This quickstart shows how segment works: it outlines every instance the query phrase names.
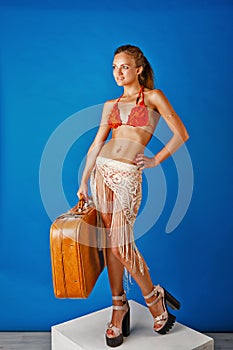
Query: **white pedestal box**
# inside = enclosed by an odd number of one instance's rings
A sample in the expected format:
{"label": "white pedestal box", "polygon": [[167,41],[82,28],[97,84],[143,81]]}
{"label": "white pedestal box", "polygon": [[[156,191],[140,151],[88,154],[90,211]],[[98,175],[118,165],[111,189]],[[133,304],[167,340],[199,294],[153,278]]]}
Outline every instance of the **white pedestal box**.
{"label": "white pedestal box", "polygon": [[[191,329],[177,322],[170,332],[165,335],[156,334],[153,330],[153,319],[146,307],[134,301],[130,300],[131,314],[131,333],[129,337],[125,338],[123,343],[118,350],[206,350],[214,350],[214,340],[209,337]],[[105,331],[107,326],[107,322],[110,321],[111,313],[111,307],[107,308],[67,322],[53,326],[51,331],[52,339],[52,350],[97,350],[110,349],[105,342]]]}

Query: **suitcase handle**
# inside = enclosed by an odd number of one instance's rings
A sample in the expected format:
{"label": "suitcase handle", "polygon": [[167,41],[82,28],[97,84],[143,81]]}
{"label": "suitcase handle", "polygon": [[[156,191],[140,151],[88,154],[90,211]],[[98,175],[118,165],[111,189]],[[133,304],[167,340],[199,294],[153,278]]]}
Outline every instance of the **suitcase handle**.
{"label": "suitcase handle", "polygon": [[81,195],[79,200],[77,204],[67,212],[70,213],[75,213],[73,214],[82,213],[86,208],[87,210],[88,206],[92,203],[91,199],[90,201],[85,201],[84,197]]}
{"label": "suitcase handle", "polygon": [[84,207],[87,202],[85,202],[83,195],[80,195],[80,198],[78,202],[77,207],[78,212],[79,212],[83,211]]}

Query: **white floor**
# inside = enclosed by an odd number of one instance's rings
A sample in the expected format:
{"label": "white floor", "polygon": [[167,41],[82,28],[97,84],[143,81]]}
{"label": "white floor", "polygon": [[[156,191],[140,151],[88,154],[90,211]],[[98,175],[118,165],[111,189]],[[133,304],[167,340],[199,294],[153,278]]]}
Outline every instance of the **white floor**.
{"label": "white floor", "polygon": [[[155,333],[152,328],[153,323],[152,318],[148,317],[148,309],[144,306],[132,300],[130,301],[131,313],[131,336],[124,338],[124,342],[119,349],[123,350],[152,350],[156,349],[161,350],[214,350],[214,342],[212,338],[189,328],[177,322],[172,330],[165,336]],[[110,349],[105,343],[105,339],[104,335],[106,326],[106,322],[110,317],[111,311],[111,307],[90,314],[52,327],[52,350],[97,350]]]}

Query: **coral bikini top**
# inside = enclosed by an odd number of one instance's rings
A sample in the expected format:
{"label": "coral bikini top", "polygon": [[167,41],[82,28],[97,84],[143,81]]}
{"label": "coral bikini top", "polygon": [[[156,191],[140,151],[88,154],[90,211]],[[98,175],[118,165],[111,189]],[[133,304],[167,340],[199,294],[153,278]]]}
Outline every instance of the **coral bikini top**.
{"label": "coral bikini top", "polygon": [[[117,101],[114,105],[108,119],[108,125],[112,128],[116,128],[122,125],[127,125],[135,127],[140,127],[148,125],[149,116],[148,115],[148,111],[144,102],[144,87],[142,86],[138,94],[136,101],[136,106],[131,109],[127,122],[123,124],[120,114],[120,110],[119,109],[118,104],[120,100],[123,95],[120,96]],[[142,98],[141,102],[139,102],[141,96]]]}

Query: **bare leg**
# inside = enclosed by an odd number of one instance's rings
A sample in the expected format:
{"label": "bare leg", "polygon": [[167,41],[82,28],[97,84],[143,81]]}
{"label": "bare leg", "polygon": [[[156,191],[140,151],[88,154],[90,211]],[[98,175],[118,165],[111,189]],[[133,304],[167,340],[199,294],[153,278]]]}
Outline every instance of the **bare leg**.
{"label": "bare leg", "polygon": [[[153,283],[150,276],[148,269],[145,262],[143,258],[142,259],[144,267],[144,274],[142,274],[139,268],[139,260],[137,255],[133,250],[133,253],[135,256],[137,268],[133,271],[132,269],[130,261],[135,258],[131,256],[129,260],[124,259],[121,254],[118,247],[112,247],[107,249],[107,261],[108,273],[111,291],[113,296],[119,296],[123,294],[123,279],[124,267],[125,267],[139,286],[144,296],[148,295],[152,291],[153,287]],[[116,327],[121,328],[121,324],[125,313],[124,311],[117,311],[113,310],[111,323],[115,325]],[[162,304],[162,300],[161,300],[149,308],[153,318],[161,314],[165,311]],[[102,214],[102,219],[108,234],[108,231],[111,226],[111,214]],[[114,301],[114,305],[122,305],[122,301]],[[146,301],[149,303],[151,302],[156,298],[153,296]]]}
{"label": "bare leg", "polygon": [[[144,273],[143,275],[138,267],[135,272],[132,270],[130,261],[128,261],[120,254],[118,246],[107,248],[107,261],[108,273],[111,291],[113,296],[119,296],[123,294],[123,279],[124,267],[125,267],[137,283],[141,289],[143,296],[147,295],[153,290],[153,285],[148,269],[143,259],[144,269]],[[121,328],[122,320],[124,316],[125,312],[113,310],[111,323],[116,327]],[[112,225],[112,216],[111,211],[108,213],[101,213],[102,220],[107,231],[109,230]],[[113,203],[116,199],[112,191],[106,188],[105,197],[99,199],[103,204],[108,203]],[[161,299],[160,301],[151,307],[150,306],[150,310],[153,316],[154,317],[161,314],[164,311]],[[122,301],[113,301],[113,305],[122,306]],[[105,186],[102,182],[102,176],[99,179],[100,182],[98,186],[101,188]],[[131,254],[135,254],[136,264],[139,266],[138,256],[134,253]],[[153,301],[154,297],[152,297],[146,301],[149,302]],[[133,255],[130,259],[131,261],[134,257]],[[117,219],[114,224],[117,225]]]}
{"label": "bare leg", "polygon": [[[116,247],[117,248],[112,248],[112,252],[115,256],[126,268],[136,282],[139,286],[144,296],[148,295],[152,290],[153,288],[153,284],[147,267],[143,258],[142,257],[144,268],[144,274],[141,273],[139,267],[139,260],[137,254],[136,255],[134,251],[137,267],[137,269],[133,270],[132,269],[130,261],[126,261],[121,255],[118,248]],[[165,311],[163,307],[162,300],[160,300],[160,301],[149,308],[151,313],[153,317],[155,317],[161,314]],[[147,300],[148,303],[152,302],[155,298],[155,296],[152,296],[151,298]]]}
{"label": "bare leg", "polygon": [[[120,296],[124,293],[123,282],[124,266],[120,260],[114,255],[111,248],[107,248],[107,262],[108,274],[111,292],[112,292],[112,296]],[[121,328],[122,320],[126,312],[122,311],[117,311],[113,310],[112,312],[112,316],[111,323],[115,326],[119,328]],[[111,215],[109,214],[102,214],[102,219],[106,228],[108,233],[108,230],[111,225]],[[114,299],[113,304],[117,306],[122,306],[122,302],[120,301],[115,300]]]}

